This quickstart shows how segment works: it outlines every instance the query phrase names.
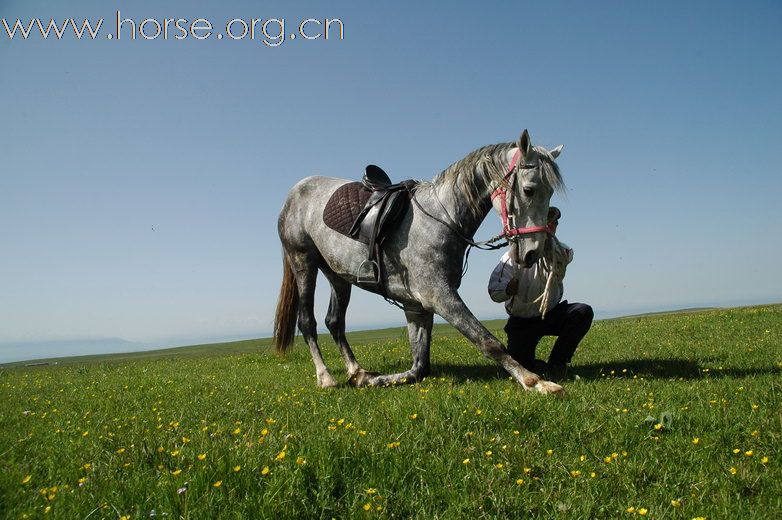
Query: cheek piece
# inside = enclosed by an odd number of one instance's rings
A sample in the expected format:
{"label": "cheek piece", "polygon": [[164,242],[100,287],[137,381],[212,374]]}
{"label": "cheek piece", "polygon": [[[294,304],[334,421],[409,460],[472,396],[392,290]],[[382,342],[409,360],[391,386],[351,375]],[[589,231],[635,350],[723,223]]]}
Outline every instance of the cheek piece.
{"label": "cheek piece", "polygon": [[[518,172],[519,160],[521,156],[520,150],[517,150],[512,159],[502,183],[491,195],[491,199],[500,198],[500,214],[503,228],[501,236],[509,240],[523,238],[523,235],[542,232],[554,234],[554,225],[550,224],[543,226],[534,226],[522,228],[516,227],[511,227],[508,211],[508,192],[507,185],[511,185],[508,181],[514,174]],[[527,166],[531,168],[534,166]]]}

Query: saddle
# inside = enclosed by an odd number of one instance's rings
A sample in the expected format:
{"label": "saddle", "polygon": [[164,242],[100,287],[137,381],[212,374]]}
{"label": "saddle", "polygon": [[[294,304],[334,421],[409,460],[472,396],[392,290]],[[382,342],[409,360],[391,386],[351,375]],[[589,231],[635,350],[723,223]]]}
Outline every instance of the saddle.
{"label": "saddle", "polygon": [[357,282],[370,285],[380,293],[385,293],[382,286],[383,274],[382,244],[394,231],[409,209],[410,201],[410,191],[416,181],[408,180],[393,185],[387,174],[377,165],[368,165],[361,182],[350,182],[338,188],[331,197],[324,208],[323,219],[327,226],[353,239],[368,245],[368,256],[360,265],[356,274]]}

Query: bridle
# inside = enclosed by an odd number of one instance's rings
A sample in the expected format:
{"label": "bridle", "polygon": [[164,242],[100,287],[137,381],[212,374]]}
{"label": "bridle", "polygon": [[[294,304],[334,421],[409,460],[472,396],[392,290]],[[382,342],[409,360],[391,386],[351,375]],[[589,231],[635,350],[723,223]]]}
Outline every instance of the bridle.
{"label": "bridle", "polygon": [[494,190],[491,196],[492,201],[496,198],[500,198],[500,213],[503,229],[501,237],[509,241],[513,240],[517,240],[528,234],[543,232],[553,234],[554,230],[552,225],[524,227],[512,227],[513,214],[509,215],[508,208],[508,192],[513,193],[513,188],[518,178],[518,172],[522,169],[535,169],[534,165],[525,164],[519,162],[521,155],[521,150],[517,149],[510,163],[506,174],[503,178],[498,188]]}
{"label": "bridle", "polygon": [[[416,197],[415,190],[408,188],[411,200],[423,214],[448,228],[458,237],[468,245],[465,256],[462,273],[462,278],[467,271],[470,249],[474,247],[483,250],[497,250],[509,245],[509,242],[517,240],[528,234],[543,232],[553,235],[555,231],[553,224],[542,226],[535,226],[524,228],[512,228],[509,221],[506,185],[512,192],[513,184],[507,181],[521,169],[532,169],[536,166],[525,164],[520,164],[521,152],[518,148],[508,167],[507,173],[503,178],[499,187],[492,192],[491,200],[500,196],[501,214],[503,229],[501,234],[484,241],[475,241],[470,237],[465,237],[443,206],[447,221],[433,215],[421,206]],[[435,197],[442,208],[441,204],[435,193]],[[516,176],[512,182],[516,182]]]}
{"label": "bridle", "polygon": [[[454,223],[447,211],[443,207],[448,221],[439,218],[426,211],[417,200],[414,190],[409,190],[411,199],[423,214],[447,227],[469,246],[465,259],[465,272],[469,253],[470,247],[486,250],[495,250],[507,246],[510,241],[515,241],[527,234],[544,232],[553,235],[555,231],[553,224],[542,226],[534,226],[523,228],[511,227],[510,221],[513,216],[508,213],[508,191],[512,191],[518,175],[514,176],[521,169],[535,169],[534,165],[518,163],[521,156],[521,150],[517,149],[500,184],[491,194],[491,200],[500,197],[501,217],[503,229],[502,233],[488,240],[477,242],[463,235]],[[508,181],[513,176],[513,182]],[[441,202],[437,199],[438,203],[442,206]],[[504,239],[504,242],[496,243]]]}

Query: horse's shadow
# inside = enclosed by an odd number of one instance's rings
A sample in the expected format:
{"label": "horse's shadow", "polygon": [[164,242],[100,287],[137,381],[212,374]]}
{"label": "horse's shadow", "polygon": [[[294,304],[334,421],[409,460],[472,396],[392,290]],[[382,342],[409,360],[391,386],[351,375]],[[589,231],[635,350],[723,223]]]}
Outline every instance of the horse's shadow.
{"label": "horse's shadow", "polygon": [[[675,358],[644,358],[600,363],[577,364],[572,366],[572,373],[583,380],[597,380],[612,377],[630,378],[635,377],[649,379],[677,379],[690,380],[708,378],[739,378],[780,373],[777,367],[740,368],[726,367],[722,369],[706,369],[701,363],[705,361],[715,361],[703,359],[700,363],[689,359]],[[440,377],[452,377],[457,380],[488,381],[507,378],[508,374],[498,366],[478,364],[472,365],[449,363],[433,363],[431,376]]]}

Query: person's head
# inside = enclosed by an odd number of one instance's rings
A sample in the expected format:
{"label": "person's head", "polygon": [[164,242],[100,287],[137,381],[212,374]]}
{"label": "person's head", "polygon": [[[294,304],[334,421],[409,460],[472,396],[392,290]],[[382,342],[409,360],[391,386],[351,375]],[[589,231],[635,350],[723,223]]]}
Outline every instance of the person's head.
{"label": "person's head", "polygon": [[557,225],[558,227],[558,222],[561,216],[561,212],[556,206],[551,206],[548,211],[547,219],[549,228],[550,228],[552,233],[556,233]]}

